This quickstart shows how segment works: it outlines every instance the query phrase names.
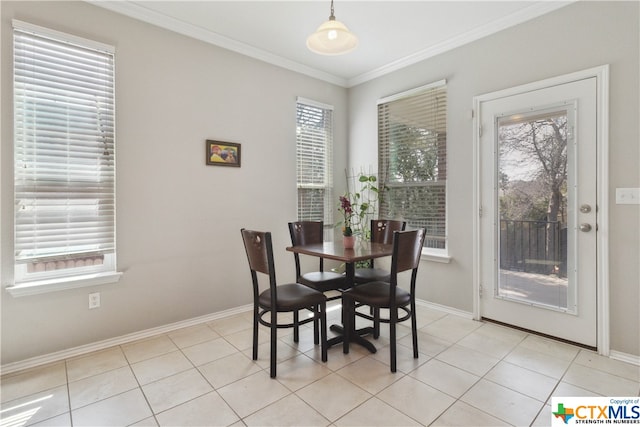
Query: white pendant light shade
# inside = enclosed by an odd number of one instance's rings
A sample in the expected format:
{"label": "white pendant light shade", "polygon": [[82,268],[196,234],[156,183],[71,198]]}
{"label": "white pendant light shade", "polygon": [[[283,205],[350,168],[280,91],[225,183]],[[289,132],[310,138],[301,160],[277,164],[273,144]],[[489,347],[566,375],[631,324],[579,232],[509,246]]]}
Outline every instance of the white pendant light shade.
{"label": "white pendant light shade", "polygon": [[331,6],[331,15],[328,21],[324,22],[316,31],[307,38],[307,47],[313,52],[324,55],[338,55],[347,53],[355,49],[358,45],[358,38],[352,33],[348,29],[342,22],[336,20],[333,11],[333,0]]}

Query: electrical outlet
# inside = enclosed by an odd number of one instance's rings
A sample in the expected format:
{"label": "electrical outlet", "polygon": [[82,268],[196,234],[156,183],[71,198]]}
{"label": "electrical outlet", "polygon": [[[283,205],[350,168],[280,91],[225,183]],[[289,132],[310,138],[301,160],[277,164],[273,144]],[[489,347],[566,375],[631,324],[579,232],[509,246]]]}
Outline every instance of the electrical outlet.
{"label": "electrical outlet", "polygon": [[93,293],[89,294],[89,309],[93,309],[101,307],[100,306],[100,293],[96,292],[97,293]]}

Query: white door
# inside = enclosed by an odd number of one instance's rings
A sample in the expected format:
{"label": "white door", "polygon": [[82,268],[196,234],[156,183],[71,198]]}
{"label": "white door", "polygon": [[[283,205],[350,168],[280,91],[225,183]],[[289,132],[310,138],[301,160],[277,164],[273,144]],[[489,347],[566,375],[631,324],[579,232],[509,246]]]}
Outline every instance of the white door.
{"label": "white door", "polygon": [[481,213],[478,222],[479,250],[480,313],[483,317],[593,347],[597,347],[597,192],[597,129],[596,76],[547,87],[524,91],[482,101],[478,103],[479,145],[479,198]]}

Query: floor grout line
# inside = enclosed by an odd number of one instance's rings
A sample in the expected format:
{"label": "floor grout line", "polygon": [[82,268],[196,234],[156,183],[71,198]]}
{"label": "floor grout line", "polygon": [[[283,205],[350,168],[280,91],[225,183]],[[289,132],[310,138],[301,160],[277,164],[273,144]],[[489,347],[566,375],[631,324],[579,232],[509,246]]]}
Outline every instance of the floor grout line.
{"label": "floor grout line", "polygon": [[[238,324],[239,330],[234,327],[231,320],[217,330],[213,324],[219,320],[206,322],[192,326],[194,328],[204,324],[218,336],[204,340],[187,344],[188,340],[182,342],[170,336],[177,331],[162,333],[130,344],[131,346],[156,339],[166,339],[175,348],[158,354],[153,348],[151,357],[144,357],[143,347],[129,347],[135,350],[135,362],[127,355],[126,346],[120,345],[115,346],[122,354],[137,386],[131,390],[138,390],[143,396],[148,409],[151,415],[148,419],[159,425],[159,415],[174,410],[180,406],[191,402],[213,392],[217,394],[238,419],[238,423],[246,424],[247,419],[260,414],[270,406],[276,404],[286,398],[293,396],[302,401],[307,409],[316,413],[330,424],[335,424],[342,418],[347,416],[364,407],[365,404],[375,398],[380,400],[390,407],[417,422],[420,422],[410,414],[404,412],[390,403],[379,397],[381,393],[406,378],[411,381],[415,381],[434,390],[451,399],[452,403],[437,414],[431,423],[435,423],[439,418],[450,411],[454,410],[456,405],[461,403],[472,407],[488,416],[499,419],[504,422],[508,421],[486,411],[482,408],[478,408],[461,399],[484,380],[506,390],[510,393],[515,393],[540,404],[539,408],[535,411],[536,415],[530,422],[531,425],[538,425],[535,421],[543,418],[545,409],[550,399],[559,388],[571,368],[577,365],[603,373],[613,379],[617,378],[628,381],[635,381],[621,376],[620,371],[615,371],[615,365],[612,369],[615,373],[599,369],[595,367],[582,364],[580,356],[583,351],[589,351],[573,345],[561,343],[562,347],[551,347],[575,351],[570,359],[565,360],[566,364],[558,378],[549,375],[545,372],[540,372],[531,367],[522,366],[507,359],[518,351],[531,351],[528,347],[536,343],[527,342],[531,334],[524,332],[520,339],[502,341],[510,348],[501,356],[496,356],[469,346],[473,341],[468,339],[481,330],[487,323],[482,323],[477,325],[471,324],[465,327],[474,326],[467,331],[457,334],[454,342],[446,342],[437,335],[432,335],[424,330],[428,326],[432,328],[441,326],[447,322],[437,325],[433,325],[451,315],[446,315],[420,322],[424,323],[419,329],[419,331],[436,340],[442,347],[432,354],[423,353],[425,360],[406,372],[399,368],[398,372],[399,376],[393,381],[375,392],[372,392],[349,379],[349,377],[343,375],[350,366],[360,363],[369,357],[376,362],[388,366],[388,362],[371,354],[359,354],[354,358],[352,353],[349,359],[340,360],[341,354],[338,348],[334,351],[334,358],[338,358],[338,363],[333,365],[325,365],[327,372],[321,376],[310,381],[300,388],[292,389],[276,379],[281,387],[287,390],[286,394],[275,401],[263,406],[242,417],[236,408],[232,406],[233,402],[228,401],[219,391],[224,388],[237,383],[249,377],[243,376],[216,388],[203,371],[203,367],[236,354],[246,357],[246,351],[239,348],[234,342],[238,343],[241,341],[228,339],[232,335],[241,333],[248,328],[241,328],[245,321],[250,327],[251,321],[241,315],[232,316]],[[366,400],[350,408],[336,420],[332,420],[301,398],[299,392],[333,374],[335,374],[369,395]],[[180,375],[191,370],[205,383],[211,390],[197,396],[181,401],[156,413],[151,405],[148,394],[144,392],[144,387],[171,377]],[[554,381],[554,385],[549,389],[546,399],[543,401],[501,383],[489,375],[502,363],[510,365],[518,369],[524,369],[536,374],[542,375]],[[445,364],[464,373],[478,377],[478,379],[474,381],[457,397],[426,382],[411,374],[433,361]],[[158,377],[143,386],[139,377],[140,372],[137,376],[133,365],[158,359],[174,352],[179,352],[182,357],[188,361],[189,368],[175,372],[165,377]],[[67,413],[72,426],[74,422],[74,412],[92,405],[131,391],[129,390],[105,397],[97,401],[72,409],[70,384],[77,381],[115,371],[123,367],[114,367],[90,375],[86,377],[81,376],[73,381],[70,381],[69,361],[78,361],[87,357],[86,363],[91,363],[90,358],[107,350],[101,350],[92,354],[65,359],[61,365],[64,370],[64,376],[66,380],[66,393],[67,411],[49,418],[60,417]],[[233,353],[198,364],[190,358],[185,350],[200,345],[211,342],[220,338],[227,345],[234,349]],[[487,357],[493,364],[479,375],[453,363],[456,359],[446,359],[447,351],[455,350],[456,348],[465,349],[471,354],[480,354]],[[278,337],[279,343],[291,347],[291,353],[277,363],[281,364],[295,357],[303,356],[310,359],[314,363],[322,365],[314,356],[315,346],[303,352],[306,347],[293,346],[286,341],[292,338],[292,333],[286,333]],[[260,360],[251,362],[259,369],[249,375],[263,374],[268,376],[268,357],[261,353]],[[501,331],[486,330],[484,332],[500,342]],[[563,361],[562,358],[541,351],[540,354],[553,360]],[[308,324],[301,328],[301,342],[303,333],[309,334],[313,332]],[[461,320],[453,319],[454,325],[464,325],[468,322],[476,322],[468,319]],[[15,400],[28,398],[28,394],[3,403],[3,407]],[[13,373],[1,379],[8,380],[24,373]],[[388,344],[377,347],[378,352],[388,351]],[[398,338],[398,342],[410,335],[410,331]],[[410,352],[410,346],[399,343],[399,349],[401,345]],[[584,387],[569,383],[565,383],[573,387]],[[34,368],[24,372],[29,372],[39,368]],[[381,335],[382,339],[387,339],[385,335]],[[186,334],[190,327],[184,329]],[[144,420],[131,421],[138,423]],[[428,344],[422,343],[421,348]],[[261,332],[267,328],[260,328]],[[495,363],[490,359],[496,359]],[[640,385],[636,388],[640,391]],[[333,322],[337,320],[327,320]],[[557,345],[552,342],[552,346]]]}

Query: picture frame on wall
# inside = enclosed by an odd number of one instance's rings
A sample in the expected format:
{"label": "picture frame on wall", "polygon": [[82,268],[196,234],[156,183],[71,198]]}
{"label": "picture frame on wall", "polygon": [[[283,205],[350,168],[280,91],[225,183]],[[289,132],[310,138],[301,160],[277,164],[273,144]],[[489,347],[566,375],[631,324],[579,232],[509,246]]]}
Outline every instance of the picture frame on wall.
{"label": "picture frame on wall", "polygon": [[241,144],[235,143],[212,140],[206,140],[206,165],[240,167],[241,165]]}

